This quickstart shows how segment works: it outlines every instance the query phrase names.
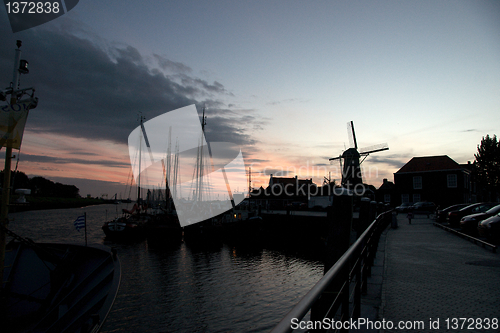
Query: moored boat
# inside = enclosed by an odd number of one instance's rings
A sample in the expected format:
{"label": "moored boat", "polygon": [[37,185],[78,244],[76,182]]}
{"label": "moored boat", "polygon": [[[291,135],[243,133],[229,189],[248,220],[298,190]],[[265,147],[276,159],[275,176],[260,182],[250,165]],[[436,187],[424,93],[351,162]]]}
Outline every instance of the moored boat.
{"label": "moored boat", "polygon": [[260,216],[258,208],[254,206],[246,199],[239,204],[235,206],[232,210],[228,211],[223,217],[222,222],[223,233],[226,238],[232,238],[238,240],[252,239],[256,236],[258,236],[263,232],[262,217]]}
{"label": "moored boat", "polygon": [[108,221],[103,224],[102,228],[107,238],[115,240],[135,240],[140,239],[144,237],[144,221],[137,219],[137,220],[130,217],[120,217],[110,221]]}
{"label": "moored boat", "polygon": [[[10,88],[1,94],[0,99],[5,101],[10,94],[10,104],[0,107],[0,125],[1,132],[0,147],[6,147],[4,177],[2,192],[0,223],[0,276],[2,280],[0,292],[0,323],[3,332],[75,332],[80,333],[99,332],[112,306],[119,288],[121,275],[120,264],[116,252],[102,246],[87,246],[87,240],[84,245],[35,243],[16,234],[8,229],[9,219],[10,184],[12,149],[20,149],[25,123],[30,109],[34,109],[38,103],[38,98],[34,97],[35,88],[22,89],[18,88],[20,75],[29,73],[27,60],[20,60],[22,43],[18,39],[14,67],[14,75]],[[13,239],[6,245],[7,235]]]}
{"label": "moored boat", "polygon": [[144,225],[144,229],[148,242],[152,242],[158,244],[164,244],[172,242],[181,242],[183,234],[183,229],[180,225],[179,220],[176,214],[174,214],[175,210],[174,212],[163,212],[158,214],[153,217]]}
{"label": "moored boat", "polygon": [[[9,220],[8,215],[10,196],[10,184],[12,149],[20,149],[24,127],[29,110],[37,106],[38,100],[34,95],[34,88],[18,89],[20,74],[28,74],[28,61],[20,60],[20,48],[22,43],[18,39],[15,59],[14,76],[10,88],[0,94],[0,99],[5,101],[8,93],[10,97],[10,105],[0,107],[0,147],[6,147],[4,177],[0,214],[0,276],[2,280],[0,295],[0,325],[3,332],[74,332],[78,333],[99,332],[113,304],[119,287],[121,275],[120,265],[116,252],[102,246],[90,246],[84,245],[35,243],[16,234],[8,229]],[[7,235],[13,239],[6,245]]]}
{"label": "moored boat", "polygon": [[152,219],[152,215],[147,213],[144,206],[142,212],[139,205],[136,203],[131,211],[123,209],[123,216],[118,217],[110,221],[105,222],[102,227],[103,230],[107,238],[115,240],[128,241],[143,239],[145,235],[144,230],[144,225]]}
{"label": "moored boat", "polygon": [[102,246],[85,246],[66,244],[41,244],[26,242],[11,242],[7,247],[1,299],[2,303],[1,320],[4,332],[98,332],[104,323],[114,302],[119,287],[121,274],[120,265],[116,252]]}

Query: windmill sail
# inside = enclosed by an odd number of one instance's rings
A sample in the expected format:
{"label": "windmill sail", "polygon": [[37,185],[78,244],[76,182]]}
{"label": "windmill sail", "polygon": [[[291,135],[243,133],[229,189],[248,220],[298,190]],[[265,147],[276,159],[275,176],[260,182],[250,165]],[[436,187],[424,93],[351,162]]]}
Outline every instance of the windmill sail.
{"label": "windmill sail", "polygon": [[351,121],[347,123],[347,129],[349,141],[350,146],[348,147],[357,149],[357,143],[355,134],[353,121]]}
{"label": "windmill sail", "polygon": [[387,143],[383,143],[381,144],[375,145],[363,148],[362,147],[359,151],[360,155],[365,155],[376,152],[388,150],[389,148]]}

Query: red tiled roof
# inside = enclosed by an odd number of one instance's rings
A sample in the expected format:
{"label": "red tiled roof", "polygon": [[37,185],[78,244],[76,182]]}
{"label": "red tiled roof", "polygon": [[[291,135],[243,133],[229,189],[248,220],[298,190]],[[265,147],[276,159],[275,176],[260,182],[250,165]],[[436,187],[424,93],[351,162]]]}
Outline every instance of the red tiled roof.
{"label": "red tiled roof", "polygon": [[452,159],[446,155],[441,156],[414,157],[400,169],[395,173],[425,172],[430,171],[455,170],[459,170],[463,168],[456,162]]}

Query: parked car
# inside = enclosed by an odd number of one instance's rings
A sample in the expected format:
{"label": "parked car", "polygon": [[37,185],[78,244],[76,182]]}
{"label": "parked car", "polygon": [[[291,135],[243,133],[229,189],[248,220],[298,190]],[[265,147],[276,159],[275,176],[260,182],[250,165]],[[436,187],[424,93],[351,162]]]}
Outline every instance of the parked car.
{"label": "parked car", "polygon": [[458,204],[450,206],[440,210],[437,210],[436,217],[437,221],[440,222],[445,222],[447,218],[448,214],[448,212],[458,210],[467,206],[471,204],[467,203],[465,204]]}
{"label": "parked car", "polygon": [[500,240],[500,214],[499,214],[492,216],[484,220],[479,223],[477,228],[479,235],[493,239],[497,241]]}
{"label": "parked car", "polygon": [[406,212],[410,209],[408,208],[414,203],[407,202],[409,203],[403,203],[399,206],[395,207],[396,212]]}
{"label": "parked car", "polygon": [[454,211],[450,211],[448,214],[448,223],[452,226],[459,226],[459,221],[460,223],[461,218],[467,215],[484,212],[497,205],[497,203],[476,203],[465,207],[459,210]]}
{"label": "parked car", "polygon": [[490,209],[485,212],[481,213],[477,213],[465,216],[460,220],[460,226],[462,230],[470,232],[475,232],[477,231],[478,223],[489,217],[496,215],[500,213],[500,205],[496,205]]}
{"label": "parked car", "polygon": [[409,209],[415,212],[421,212],[430,213],[434,213],[436,209],[436,205],[432,202],[418,202],[414,204],[409,208]]}

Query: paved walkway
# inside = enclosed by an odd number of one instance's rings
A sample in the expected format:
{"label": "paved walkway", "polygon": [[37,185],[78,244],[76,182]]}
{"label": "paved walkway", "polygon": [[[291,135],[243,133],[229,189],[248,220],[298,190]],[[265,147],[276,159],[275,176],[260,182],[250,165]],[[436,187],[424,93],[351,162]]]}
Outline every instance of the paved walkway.
{"label": "paved walkway", "polygon": [[[382,329],[381,332],[500,332],[500,255],[479,246],[434,226],[433,221],[425,216],[417,216],[409,226],[406,214],[399,214],[398,219],[398,228],[389,230],[381,241],[386,243],[380,245],[385,251],[381,300],[381,305],[378,315],[378,320],[392,321],[394,329]],[[401,320],[409,329],[398,329],[397,326]],[[483,329],[477,329],[476,324],[482,319]],[[484,329],[488,322],[491,329]],[[466,318],[465,322],[458,318]],[[493,321],[496,317],[496,327]]]}

